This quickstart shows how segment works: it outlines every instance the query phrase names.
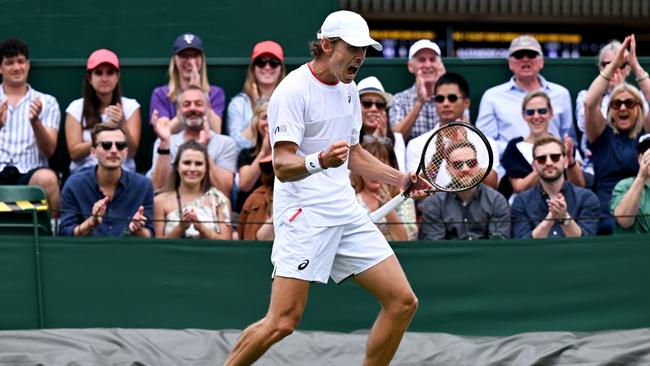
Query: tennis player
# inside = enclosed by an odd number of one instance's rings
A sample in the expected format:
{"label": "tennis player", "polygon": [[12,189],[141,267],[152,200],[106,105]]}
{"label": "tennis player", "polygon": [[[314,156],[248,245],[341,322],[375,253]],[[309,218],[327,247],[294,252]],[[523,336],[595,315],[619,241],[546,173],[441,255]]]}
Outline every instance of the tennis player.
{"label": "tennis player", "polygon": [[274,266],[271,300],[268,312],[264,318],[246,329],[231,351],[225,365],[249,365],[261,356],[274,344],[293,332],[300,320],[305,307],[311,282],[327,283],[330,276],[337,284],[350,277],[379,300],[382,309],[370,332],[364,365],[387,365],[392,358],[417,308],[417,300],[398,261],[389,245],[357,201],[349,177],[349,171],[405,189],[413,183],[413,198],[423,198],[431,185],[413,173],[402,173],[382,163],[362,148],[358,140],[362,124],[360,103],[354,79],[365,58],[368,45],[380,51],[383,47],[370,37],[367,24],[360,15],[349,11],[337,11],[327,16],[311,48],[314,59],[291,73],[274,90],[268,110],[270,135],[273,148],[273,163],[277,179],[274,188],[274,224],[276,232],[271,258]]}

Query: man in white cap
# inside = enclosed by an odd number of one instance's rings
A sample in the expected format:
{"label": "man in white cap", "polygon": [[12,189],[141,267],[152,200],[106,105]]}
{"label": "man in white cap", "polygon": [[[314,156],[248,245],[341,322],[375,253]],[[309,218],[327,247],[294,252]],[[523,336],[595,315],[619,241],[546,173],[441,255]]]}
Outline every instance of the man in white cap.
{"label": "man in white cap", "polygon": [[407,65],[409,72],[415,75],[415,82],[412,87],[396,94],[394,98],[394,104],[390,112],[390,123],[393,131],[401,133],[407,141],[437,127],[439,123],[439,119],[433,99],[433,91],[435,83],[440,76],[445,73],[445,68],[440,57],[441,51],[437,44],[427,39],[423,39],[416,42],[410,47],[408,56],[409,60]]}
{"label": "man in white cap", "polygon": [[512,78],[507,82],[488,89],[481,98],[476,126],[487,136],[494,138],[497,142],[500,156],[502,155],[509,141],[514,138],[528,136],[530,132],[529,127],[522,117],[522,102],[527,94],[540,90],[546,93],[550,98],[554,115],[548,127],[550,133],[561,138],[567,133],[575,142],[576,137],[574,128],[570,94],[566,88],[558,84],[550,82],[540,75],[544,65],[544,60],[541,46],[535,38],[529,35],[522,35],[512,40],[509,49],[508,65],[513,74]]}
{"label": "man in white cap", "polygon": [[380,51],[382,46],[370,37],[367,24],[360,15],[347,11],[336,11],[326,18],[311,48],[314,59],[291,73],[279,84],[271,98],[268,112],[275,174],[273,207],[275,236],[271,259],[274,265],[271,300],[266,317],[245,329],[229,355],[225,365],[249,365],[261,356],[274,344],[293,332],[303,314],[311,281],[327,283],[329,276],[338,283],[349,277],[378,298],[383,308],[370,332],[365,360],[366,365],[388,365],[417,307],[417,300],[390,246],[357,201],[349,180],[349,171],[405,189],[412,184],[415,198],[422,198],[430,185],[413,173],[402,173],[380,162],[360,146],[361,114],[357,89],[353,81],[364,60],[368,45]]}

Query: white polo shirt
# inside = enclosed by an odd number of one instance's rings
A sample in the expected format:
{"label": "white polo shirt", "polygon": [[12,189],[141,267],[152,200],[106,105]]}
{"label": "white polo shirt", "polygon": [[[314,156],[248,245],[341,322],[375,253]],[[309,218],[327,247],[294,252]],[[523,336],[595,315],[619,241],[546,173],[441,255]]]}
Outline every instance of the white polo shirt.
{"label": "white polo shirt", "polygon": [[[272,146],[281,141],[289,141],[298,145],[298,156],[304,156],[326,149],[336,141],[347,140],[351,146],[359,143],[359,136],[362,123],[359,98],[355,83],[346,84],[339,82],[332,86],[319,81],[306,64],[292,72],[278,85],[271,98],[268,111],[269,129]],[[347,160],[342,166],[325,170],[294,182],[281,183],[276,177],[274,188],[274,222],[277,228],[283,215],[291,215],[301,208],[310,226],[335,226],[352,222],[367,215],[355,199],[355,193],[350,182]]]}

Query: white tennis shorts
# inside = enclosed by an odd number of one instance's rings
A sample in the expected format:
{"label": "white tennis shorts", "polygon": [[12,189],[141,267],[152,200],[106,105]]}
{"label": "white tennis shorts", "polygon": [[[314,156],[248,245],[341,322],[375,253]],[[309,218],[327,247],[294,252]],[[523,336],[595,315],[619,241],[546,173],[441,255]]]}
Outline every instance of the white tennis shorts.
{"label": "white tennis shorts", "polygon": [[354,222],[349,224],[329,227],[314,227],[308,225],[304,213],[295,211],[282,217],[275,229],[276,234],[273,246],[271,260],[274,266],[273,277],[278,276],[327,283],[330,276],[337,284],[349,277],[362,272],[372,267],[394,254],[392,249],[382,234],[367,216],[363,216]]}

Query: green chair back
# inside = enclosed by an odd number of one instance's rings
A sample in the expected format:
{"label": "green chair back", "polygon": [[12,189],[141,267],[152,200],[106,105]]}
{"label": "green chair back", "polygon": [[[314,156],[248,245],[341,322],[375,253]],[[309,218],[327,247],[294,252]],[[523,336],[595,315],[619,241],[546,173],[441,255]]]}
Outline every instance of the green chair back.
{"label": "green chair back", "polygon": [[[46,200],[47,196],[45,191],[39,186],[13,185],[0,185],[0,233],[8,235],[10,234],[21,235],[34,235],[34,227],[35,221],[40,235],[52,235],[50,216]],[[36,211],[36,220],[34,220],[34,211]]]}

